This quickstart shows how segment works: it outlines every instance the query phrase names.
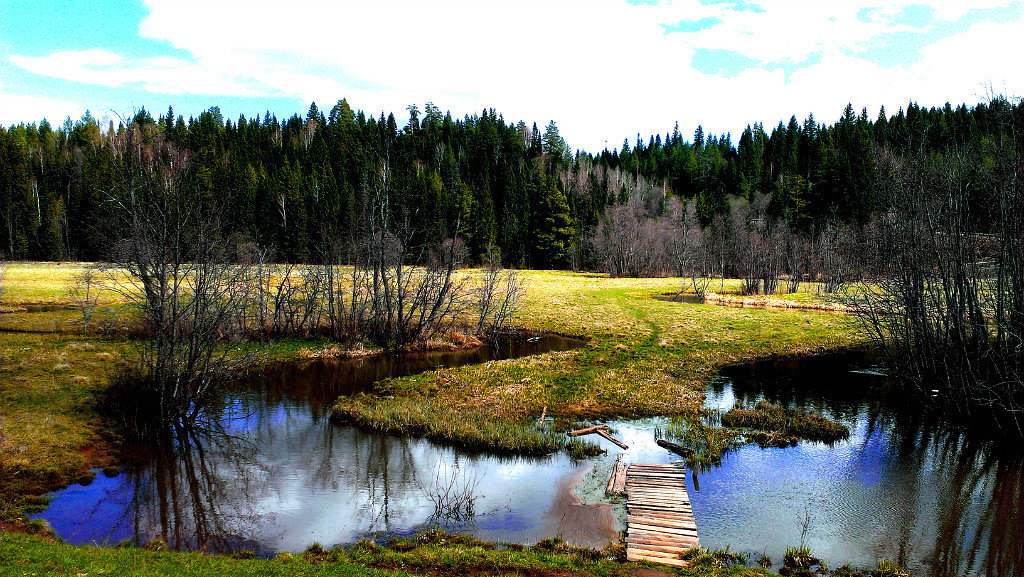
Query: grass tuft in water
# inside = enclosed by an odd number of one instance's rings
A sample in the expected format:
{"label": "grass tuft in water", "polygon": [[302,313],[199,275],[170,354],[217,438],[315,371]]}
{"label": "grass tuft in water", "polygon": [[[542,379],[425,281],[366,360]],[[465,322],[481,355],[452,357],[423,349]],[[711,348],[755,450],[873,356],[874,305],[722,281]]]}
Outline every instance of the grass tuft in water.
{"label": "grass tuft in water", "polygon": [[722,416],[722,424],[727,427],[752,430],[757,432],[747,436],[763,447],[768,446],[781,447],[795,445],[798,440],[805,440],[832,443],[848,438],[850,433],[849,427],[821,416],[790,409],[761,401],[752,409],[733,408]]}
{"label": "grass tuft in water", "polygon": [[341,397],[332,410],[331,420],[338,424],[351,424],[365,430],[394,435],[422,437],[472,452],[541,456],[563,451],[575,458],[587,458],[603,453],[599,446],[589,442],[567,437],[551,430],[544,430],[521,423],[491,418],[471,412],[454,413],[422,399],[410,398],[391,399],[387,404],[365,397]]}
{"label": "grass tuft in water", "polygon": [[[805,547],[799,547],[795,548],[787,548],[783,556],[782,567],[778,572],[785,577],[791,576],[798,577],[810,577],[824,571],[824,567],[819,559],[811,554],[809,548]],[[815,568],[819,569],[822,571],[815,570]]]}

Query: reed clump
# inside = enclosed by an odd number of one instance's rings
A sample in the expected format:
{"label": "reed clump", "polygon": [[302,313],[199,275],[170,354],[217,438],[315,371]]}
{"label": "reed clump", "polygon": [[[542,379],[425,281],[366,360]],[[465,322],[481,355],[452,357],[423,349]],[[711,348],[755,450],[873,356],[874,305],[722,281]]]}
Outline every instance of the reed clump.
{"label": "reed clump", "polygon": [[847,426],[819,415],[809,414],[799,410],[787,409],[761,400],[753,409],[734,408],[722,415],[722,424],[727,427],[752,430],[746,436],[762,446],[790,446],[801,440],[832,443],[848,438],[850,433]]}
{"label": "reed clump", "polygon": [[783,556],[782,566],[779,571],[779,574],[785,577],[810,577],[824,573],[825,569],[821,561],[810,552],[809,548],[805,547],[791,548],[786,550]]}

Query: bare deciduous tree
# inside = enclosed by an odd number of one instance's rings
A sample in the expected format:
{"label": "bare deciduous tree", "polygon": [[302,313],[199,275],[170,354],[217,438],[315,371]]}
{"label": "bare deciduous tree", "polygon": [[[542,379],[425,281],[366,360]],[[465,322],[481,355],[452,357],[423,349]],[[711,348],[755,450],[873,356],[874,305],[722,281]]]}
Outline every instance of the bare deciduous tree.
{"label": "bare deciduous tree", "polygon": [[672,227],[669,217],[661,213],[663,198],[658,199],[659,191],[648,191],[648,195],[638,193],[630,196],[626,202],[609,207],[588,241],[594,254],[600,260],[603,270],[613,277],[647,277],[660,275],[673,268],[666,249],[666,244],[671,236]]}
{"label": "bare deciduous tree", "polygon": [[788,275],[786,290],[790,293],[795,293],[799,291],[801,283],[810,276],[813,265],[813,244],[804,233],[792,233],[785,240],[785,269]]}
{"label": "bare deciduous tree", "polygon": [[693,291],[700,298],[704,297],[715,273],[716,263],[714,238],[713,231],[701,227],[697,214],[696,203],[688,202],[681,210],[681,221],[673,237],[672,245],[675,251],[679,251],[675,257],[680,266],[679,276],[688,277]]}
{"label": "bare deciduous tree", "polygon": [[884,351],[896,376],[945,414],[967,420],[991,422],[1005,434],[1024,435],[1024,237],[1024,199],[1019,170],[1023,162],[1016,148],[1007,143],[996,143],[1006,148],[998,150],[996,166],[984,166],[969,149],[952,150],[943,155],[884,156],[882,160],[893,196],[892,209],[876,224],[872,245],[882,248],[870,253],[868,266],[878,272],[873,279],[860,285],[850,298],[866,331]]}
{"label": "bare deciduous tree", "polygon": [[524,285],[517,271],[502,269],[500,265],[500,256],[492,253],[483,271],[481,282],[476,291],[476,304],[477,316],[476,331],[478,335],[493,336],[506,329],[509,325],[518,307],[519,300],[524,291]]}
{"label": "bare deciduous tree", "polygon": [[188,155],[169,146],[143,143],[141,130],[132,123],[123,155],[120,188],[107,194],[111,211],[118,217],[112,233],[112,257],[106,275],[107,286],[140,310],[146,339],[140,355],[142,373],[136,380],[150,405],[150,417],[139,422],[163,430],[175,425],[194,423],[228,371],[243,360],[229,355],[221,344],[229,337],[237,314],[243,309],[251,290],[250,262],[238,262],[230,240],[221,236],[223,212],[214,197],[205,193],[189,172]]}
{"label": "bare deciduous tree", "polygon": [[91,320],[98,304],[100,288],[100,272],[95,266],[87,265],[80,274],[75,277],[68,288],[68,293],[70,301],[80,314],[82,319],[82,334],[88,334]]}

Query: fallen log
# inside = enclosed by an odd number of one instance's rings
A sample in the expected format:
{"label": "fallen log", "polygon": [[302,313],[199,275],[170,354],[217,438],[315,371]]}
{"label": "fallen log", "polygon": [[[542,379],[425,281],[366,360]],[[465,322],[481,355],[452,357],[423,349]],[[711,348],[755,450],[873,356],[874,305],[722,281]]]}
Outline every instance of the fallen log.
{"label": "fallen log", "polygon": [[597,433],[603,430],[610,430],[610,427],[606,425],[598,425],[600,426],[591,427],[578,430],[572,431],[567,434],[570,436],[578,436],[592,434]]}
{"label": "fallen log", "polygon": [[609,434],[603,430],[599,430],[595,432],[604,438],[617,445],[624,450],[630,448],[626,444],[613,437]]}
{"label": "fallen log", "polygon": [[691,457],[693,454],[693,450],[673,442],[662,439],[657,439],[656,444],[683,457]]}

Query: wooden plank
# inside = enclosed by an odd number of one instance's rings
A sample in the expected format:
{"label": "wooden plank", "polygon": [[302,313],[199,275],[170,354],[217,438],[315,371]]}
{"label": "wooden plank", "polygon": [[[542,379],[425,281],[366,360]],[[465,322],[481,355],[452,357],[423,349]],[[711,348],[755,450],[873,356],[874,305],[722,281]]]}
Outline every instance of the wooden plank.
{"label": "wooden plank", "polygon": [[630,501],[648,501],[652,499],[664,499],[667,501],[677,501],[681,503],[690,503],[690,495],[682,495],[678,493],[668,493],[664,491],[653,491],[641,489],[627,489],[626,494],[630,496]]}
{"label": "wooden plank", "polygon": [[627,509],[630,514],[649,514],[655,516],[659,516],[667,518],[693,517],[692,510],[684,511],[673,511],[664,509],[660,507],[650,506],[642,506],[634,503],[627,505]]}
{"label": "wooden plank", "polygon": [[667,500],[673,500],[688,503],[690,502],[688,495],[677,492],[660,491],[647,489],[631,488],[623,488],[634,501],[643,499],[658,498],[664,498]]}
{"label": "wooden plank", "polygon": [[693,450],[673,442],[662,439],[657,439],[655,444],[684,457],[689,457],[693,455]]}
{"label": "wooden plank", "polygon": [[636,481],[637,479],[647,481],[647,482],[659,480],[664,480],[673,482],[681,480],[685,480],[685,475],[676,475],[665,473],[641,473],[630,471],[629,476]]}
{"label": "wooden plank", "polygon": [[675,513],[692,515],[692,505],[689,503],[676,504],[660,503],[650,503],[635,501],[627,503],[627,509],[647,510],[656,511],[662,511],[670,513]]}
{"label": "wooden plank", "polygon": [[627,541],[627,549],[640,550],[650,550],[680,555],[696,547],[695,542],[669,545],[659,542],[650,542],[637,540]]}
{"label": "wooden plank", "polygon": [[651,534],[645,534],[643,535],[637,535],[634,540],[657,546],[673,547],[685,549],[694,547],[699,545],[699,539],[694,536],[689,536],[673,538],[666,538],[663,536]]}
{"label": "wooden plank", "polygon": [[632,516],[636,516],[649,517],[655,519],[661,519],[669,521],[692,520],[693,518],[692,513],[657,511],[659,510],[648,510],[636,508],[627,508],[627,515]]}
{"label": "wooden plank", "polygon": [[[677,507],[666,507],[661,509],[662,510],[672,513],[676,513],[685,515],[692,516],[692,512],[689,508]],[[628,508],[630,512],[635,513],[641,513],[643,512],[642,508]]]}
{"label": "wooden plank", "polygon": [[659,551],[652,549],[634,547],[633,550],[634,553],[646,556],[653,557],[671,559],[680,559],[680,553]]}
{"label": "wooden plank", "polygon": [[661,495],[638,495],[634,492],[626,504],[638,505],[642,502],[648,503],[655,508],[663,506],[691,506],[691,502],[687,499],[677,498],[667,498]]}
{"label": "wooden plank", "polygon": [[671,553],[681,554],[693,548],[692,546],[683,546],[679,545],[673,546],[665,545],[659,541],[653,542],[635,539],[631,540],[627,539],[627,547],[637,550],[650,550]]}
{"label": "wooden plank", "polygon": [[694,536],[686,536],[667,538],[663,535],[651,534],[639,534],[631,537],[635,541],[651,544],[658,546],[674,547],[686,549],[699,545],[699,538]]}
{"label": "wooden plank", "polygon": [[698,537],[697,529],[667,528],[637,523],[635,523],[629,527],[629,534],[635,533],[640,534],[658,535],[664,538],[685,538]]}
{"label": "wooden plank", "polygon": [[629,473],[629,483],[638,485],[659,484],[668,484],[676,486],[684,485],[685,477],[681,476],[676,477],[672,476],[654,475],[639,475],[635,473]]}
{"label": "wooden plank", "polygon": [[675,524],[686,524],[695,526],[695,522],[692,518],[692,516],[668,517],[648,514],[640,512],[627,512],[627,521],[635,520],[639,522],[645,522],[645,520],[651,524],[663,523],[667,526],[672,526]]}
{"label": "wooden plank", "polygon": [[635,548],[631,550],[627,548],[627,560],[630,560],[629,555],[631,554],[636,557],[640,557],[642,559],[632,559],[635,560],[646,560],[656,562],[664,562],[668,561],[673,562],[681,562],[680,555],[679,553],[662,552],[648,549],[639,549]]}
{"label": "wooden plank", "polygon": [[629,481],[635,484],[643,484],[659,482],[680,483],[685,480],[685,476],[673,476],[662,474],[657,474],[653,473],[649,474],[639,474],[632,471],[628,471]]}
{"label": "wooden plank", "polygon": [[626,521],[630,523],[635,523],[639,525],[647,525],[671,528],[675,528],[692,529],[695,533],[697,529],[694,521],[672,521],[661,519],[655,519],[650,517],[628,516]]}
{"label": "wooden plank", "polygon": [[659,495],[669,498],[688,500],[688,494],[681,491],[669,488],[659,487],[647,487],[649,486],[639,487],[634,486],[632,487],[627,486],[626,490],[636,494]]}
{"label": "wooden plank", "polygon": [[627,551],[627,560],[635,562],[649,561],[679,568],[689,568],[689,563],[680,559],[674,559],[651,557],[639,553]]}
{"label": "wooden plank", "polygon": [[631,544],[636,545],[643,545],[686,549],[691,548],[699,541],[694,537],[687,537],[680,539],[676,539],[669,541],[658,538],[653,538],[648,535],[627,535],[625,539],[627,546]]}
{"label": "wooden plank", "polygon": [[649,525],[638,523],[632,523],[630,527],[629,531],[638,531],[648,533],[652,533],[670,536],[689,537],[697,537],[697,532],[696,528],[691,529],[681,528],[670,528],[653,525]]}
{"label": "wooden plank", "polygon": [[609,480],[608,486],[606,492],[609,495],[614,495],[623,494],[625,491],[626,464],[621,462],[616,462]]}

